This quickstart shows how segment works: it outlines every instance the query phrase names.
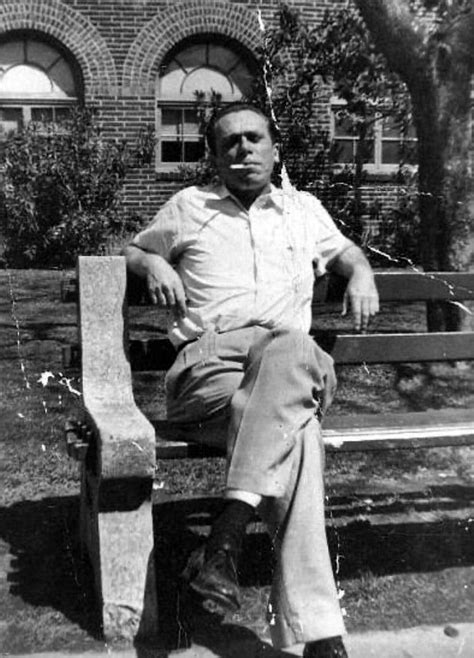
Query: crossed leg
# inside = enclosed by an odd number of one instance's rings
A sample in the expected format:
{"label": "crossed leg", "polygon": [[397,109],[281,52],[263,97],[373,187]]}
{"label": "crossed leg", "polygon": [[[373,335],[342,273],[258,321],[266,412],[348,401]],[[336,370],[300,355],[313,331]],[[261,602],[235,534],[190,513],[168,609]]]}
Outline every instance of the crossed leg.
{"label": "crossed leg", "polygon": [[270,602],[270,627],[274,644],[280,648],[343,634],[344,630],[327,545],[324,520],[324,495],[323,484],[324,452],[317,414],[324,411],[331,401],[335,386],[335,378],[331,358],[316,346],[310,337],[296,330],[270,330],[255,327],[222,334],[208,332],[198,341],[184,348],[167,377],[169,418],[174,420],[202,426],[197,440],[206,441],[206,422],[221,419],[223,427],[228,426],[227,439],[228,464],[227,487],[263,496],[259,511],[271,534],[276,549],[277,561]]}

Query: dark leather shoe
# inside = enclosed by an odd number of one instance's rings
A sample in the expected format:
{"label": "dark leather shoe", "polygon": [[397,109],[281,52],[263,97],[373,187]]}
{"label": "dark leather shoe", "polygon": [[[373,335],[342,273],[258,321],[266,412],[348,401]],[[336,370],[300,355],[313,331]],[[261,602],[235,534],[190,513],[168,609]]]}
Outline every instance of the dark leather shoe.
{"label": "dark leather shoe", "polygon": [[224,546],[213,552],[208,559],[205,555],[205,545],[192,552],[182,576],[183,580],[187,582],[189,588],[199,595],[203,608],[211,613],[224,615],[228,612],[235,612],[240,608],[241,604],[240,590],[237,581],[237,571],[230,547]]}
{"label": "dark leather shoe", "polygon": [[303,658],[348,658],[348,656],[341,637],[336,635],[335,637],[327,638],[307,643],[303,653]]}

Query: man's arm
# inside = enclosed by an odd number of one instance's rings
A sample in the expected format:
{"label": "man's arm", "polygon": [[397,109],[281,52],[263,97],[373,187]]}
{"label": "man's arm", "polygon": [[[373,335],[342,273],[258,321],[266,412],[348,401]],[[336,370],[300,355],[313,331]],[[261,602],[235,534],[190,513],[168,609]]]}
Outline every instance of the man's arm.
{"label": "man's arm", "polygon": [[379,300],[372,269],[362,250],[353,243],[332,260],[328,269],[345,277],[348,281],[343,303],[343,315],[346,314],[349,305],[352,312],[354,327],[357,331],[366,332],[370,318],[379,311]]}
{"label": "man's arm", "polygon": [[146,251],[132,244],[126,247],[123,251],[127,264],[127,268],[136,275],[146,280],[148,290],[152,303],[171,310],[178,317],[183,317],[186,313],[186,300],[184,288],[181,279],[173,267],[162,257],[157,254]]}

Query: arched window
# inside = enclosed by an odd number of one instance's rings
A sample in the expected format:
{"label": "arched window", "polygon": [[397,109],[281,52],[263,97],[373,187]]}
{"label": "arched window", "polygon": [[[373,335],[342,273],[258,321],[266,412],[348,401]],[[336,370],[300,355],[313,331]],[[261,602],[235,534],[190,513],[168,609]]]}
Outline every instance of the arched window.
{"label": "arched window", "polygon": [[169,59],[157,81],[157,125],[158,147],[157,159],[158,169],[168,171],[175,169],[177,165],[184,163],[196,163],[204,154],[204,143],[199,131],[199,122],[196,106],[198,97],[205,103],[209,103],[213,95],[217,95],[222,103],[236,102],[248,95],[251,89],[253,77],[247,64],[232,48],[206,40],[182,48]]}
{"label": "arched window", "polygon": [[0,44],[0,141],[4,140],[7,135],[32,121],[45,123],[59,121],[67,115],[69,108],[77,103],[80,93],[77,73],[72,65],[60,50],[34,36],[27,36],[11,39]]}

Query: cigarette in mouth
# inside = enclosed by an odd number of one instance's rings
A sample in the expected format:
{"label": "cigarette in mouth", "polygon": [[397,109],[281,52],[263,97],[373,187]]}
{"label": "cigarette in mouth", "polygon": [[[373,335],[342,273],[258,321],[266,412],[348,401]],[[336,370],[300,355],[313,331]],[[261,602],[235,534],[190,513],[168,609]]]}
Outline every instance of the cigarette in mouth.
{"label": "cigarette in mouth", "polygon": [[231,166],[230,164],[230,169],[245,169],[249,167],[251,165],[245,164],[232,164]]}

